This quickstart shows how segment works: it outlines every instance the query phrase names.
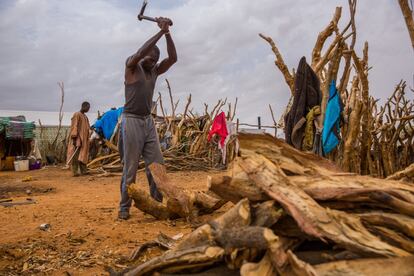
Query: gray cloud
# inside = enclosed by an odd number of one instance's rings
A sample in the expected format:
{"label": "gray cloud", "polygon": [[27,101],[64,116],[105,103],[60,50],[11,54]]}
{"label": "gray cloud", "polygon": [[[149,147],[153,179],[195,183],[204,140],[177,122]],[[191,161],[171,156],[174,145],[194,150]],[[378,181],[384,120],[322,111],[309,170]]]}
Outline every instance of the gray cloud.
{"label": "gray cloud", "polygon": [[[201,111],[204,101],[212,105],[220,98],[239,99],[238,117],[244,122],[255,122],[257,116],[264,116],[264,123],[270,123],[268,104],[272,104],[277,114],[281,113],[288,100],[289,92],[281,74],[273,64],[274,57],[268,45],[258,37],[257,33],[262,32],[274,38],[289,68],[296,67],[301,55],[309,59],[317,35],[330,20],[336,6],[344,5],[342,25],[347,23],[347,1],[318,1],[314,0],[286,1],[263,0],[254,2],[247,0],[182,0],[178,1],[152,0],[147,10],[148,14],[167,16],[174,20],[172,31],[180,61],[166,74],[160,77],[156,90],[166,96],[165,77],[170,80],[175,96],[183,103],[189,92],[193,94],[194,106]],[[139,1],[92,0],[87,1],[75,0],[68,1],[50,0],[8,0],[0,6],[0,37],[2,44],[0,51],[0,109],[31,110],[56,110],[59,102],[59,91],[56,81],[65,81],[66,93],[65,111],[75,111],[83,100],[91,101],[93,110],[102,110],[123,104],[123,66],[126,57],[136,51],[142,43],[158,30],[156,25],[149,22],[137,22],[136,17]],[[375,97],[385,98],[400,79],[412,80],[414,70],[413,53],[401,13],[395,1],[377,0],[373,9],[373,1],[360,1],[357,16],[358,38],[357,49],[360,53],[365,39],[370,43],[370,64],[373,68],[369,76],[371,92]],[[159,44],[165,57],[165,43],[162,39]]]}

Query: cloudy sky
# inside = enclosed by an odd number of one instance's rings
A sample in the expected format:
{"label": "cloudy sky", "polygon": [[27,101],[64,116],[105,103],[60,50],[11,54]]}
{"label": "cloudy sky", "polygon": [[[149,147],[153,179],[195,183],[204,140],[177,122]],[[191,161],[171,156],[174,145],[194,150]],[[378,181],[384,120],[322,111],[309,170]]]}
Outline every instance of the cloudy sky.
{"label": "cloudy sky", "polygon": [[[309,60],[317,35],[329,22],[336,6],[344,6],[341,26],[345,25],[349,19],[347,1],[341,0],[308,0],[286,1],[264,0],[149,0],[147,15],[171,17],[174,22],[171,32],[176,44],[179,60],[166,75],[160,76],[155,92],[160,91],[167,102],[166,77],[170,80],[175,97],[183,103],[190,92],[193,96],[194,108],[200,111],[204,102],[212,105],[220,98],[227,98],[232,101],[239,97],[238,117],[244,122],[255,123],[257,116],[262,116],[265,123],[270,123],[268,104],[273,106],[277,115],[281,113],[288,100],[289,92],[281,74],[273,64],[274,57],[267,43],[258,37],[259,32],[271,36],[276,42],[289,68],[296,67],[301,56],[305,56]],[[70,112],[77,110],[83,100],[91,102],[93,111],[103,111],[112,106],[121,106],[124,100],[123,89],[123,66],[126,57],[133,53],[152,35],[157,32],[156,24],[149,22],[138,22],[136,17],[141,1],[123,0],[0,0],[0,110],[57,111],[59,104],[59,88],[56,81],[64,81],[66,94],[64,110]],[[370,43],[369,61],[372,68],[369,77],[371,94],[378,98],[386,98],[400,79],[405,79],[413,87],[414,55],[406,28],[397,1],[385,0],[371,1],[359,1],[356,20],[358,33],[356,50],[360,53],[364,40]],[[165,57],[165,42],[163,38],[158,44]]]}

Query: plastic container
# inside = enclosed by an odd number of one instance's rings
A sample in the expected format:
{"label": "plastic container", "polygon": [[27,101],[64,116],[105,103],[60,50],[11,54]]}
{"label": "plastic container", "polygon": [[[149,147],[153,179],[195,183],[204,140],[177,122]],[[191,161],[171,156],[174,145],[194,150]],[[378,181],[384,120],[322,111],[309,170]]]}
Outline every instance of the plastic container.
{"label": "plastic container", "polygon": [[16,156],[15,159],[15,161],[27,160],[28,159],[24,156]]}
{"label": "plastic container", "polygon": [[21,160],[19,161],[14,161],[14,165],[15,171],[28,171],[29,169],[29,160]]}

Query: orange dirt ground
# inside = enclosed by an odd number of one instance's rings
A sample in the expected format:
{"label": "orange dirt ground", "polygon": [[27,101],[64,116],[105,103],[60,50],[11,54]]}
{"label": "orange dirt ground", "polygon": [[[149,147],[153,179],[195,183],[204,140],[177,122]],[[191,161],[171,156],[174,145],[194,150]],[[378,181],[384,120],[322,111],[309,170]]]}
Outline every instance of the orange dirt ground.
{"label": "orange dirt ground", "polygon": [[[153,240],[160,232],[172,236],[180,233],[187,234],[193,229],[184,220],[170,221],[159,221],[133,207],[131,209],[131,219],[127,221],[117,221],[120,177],[104,177],[88,176],[73,178],[70,171],[59,168],[48,168],[37,171],[21,172],[0,172],[0,199],[11,198],[16,202],[30,198],[36,200],[36,204],[0,208],[0,275],[29,275],[37,273],[51,275],[109,275],[105,270],[106,266],[121,270],[130,264],[128,258],[134,249],[144,242]],[[173,172],[168,174],[178,186],[196,190],[205,190],[207,175],[221,174],[217,172]],[[148,186],[144,173],[138,173],[138,182]],[[43,222],[51,225],[50,231],[43,231],[38,228]],[[28,182],[22,181],[29,176],[33,179]],[[200,219],[205,221],[212,217],[207,216]],[[149,256],[145,255],[139,260],[142,261]],[[218,215],[224,211],[220,210],[213,215]],[[147,254],[157,254],[151,251]]]}

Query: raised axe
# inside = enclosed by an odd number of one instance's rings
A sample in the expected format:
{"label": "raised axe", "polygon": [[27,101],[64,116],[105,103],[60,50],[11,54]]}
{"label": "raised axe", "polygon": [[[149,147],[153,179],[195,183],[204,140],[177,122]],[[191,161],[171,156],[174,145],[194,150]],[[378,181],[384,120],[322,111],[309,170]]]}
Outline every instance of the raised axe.
{"label": "raised axe", "polygon": [[[144,19],[149,21],[158,22],[155,18],[147,16],[144,16],[144,14],[146,7],[148,3],[148,1],[146,0],[144,0],[141,8],[140,12],[137,17],[139,21],[142,21]],[[170,21],[169,24],[171,26],[173,25],[172,21]]]}

